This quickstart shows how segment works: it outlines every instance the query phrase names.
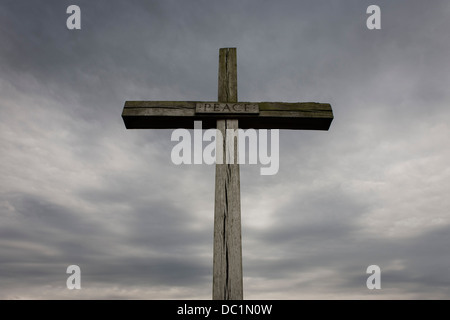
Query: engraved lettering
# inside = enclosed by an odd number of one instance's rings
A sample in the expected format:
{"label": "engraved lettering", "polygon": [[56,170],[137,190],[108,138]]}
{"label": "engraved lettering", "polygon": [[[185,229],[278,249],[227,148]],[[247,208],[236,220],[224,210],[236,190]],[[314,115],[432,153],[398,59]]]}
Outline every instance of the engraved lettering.
{"label": "engraved lettering", "polygon": [[196,103],[196,113],[222,114],[259,114],[259,108],[258,104],[254,103],[226,103],[204,102]]}

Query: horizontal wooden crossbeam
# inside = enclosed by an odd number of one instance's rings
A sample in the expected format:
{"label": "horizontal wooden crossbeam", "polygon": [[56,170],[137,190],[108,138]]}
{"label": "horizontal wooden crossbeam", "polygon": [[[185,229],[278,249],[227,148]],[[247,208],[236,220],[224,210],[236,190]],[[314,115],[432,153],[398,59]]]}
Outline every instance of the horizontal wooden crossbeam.
{"label": "horizontal wooden crossbeam", "polygon": [[[197,104],[218,104],[218,102],[178,101],[126,101],[122,115],[125,125],[127,129],[175,129],[179,128],[194,129],[194,121],[202,121],[202,129],[216,128],[217,120],[222,119],[235,119],[239,120],[239,128],[246,129],[252,128],[257,129],[282,129],[305,130],[328,130],[333,119],[333,112],[330,104],[324,103],[305,102],[299,103],[271,102],[239,102],[239,105],[246,104],[259,106],[259,113],[204,113],[196,112],[196,108]],[[219,107],[223,108],[223,102]]]}

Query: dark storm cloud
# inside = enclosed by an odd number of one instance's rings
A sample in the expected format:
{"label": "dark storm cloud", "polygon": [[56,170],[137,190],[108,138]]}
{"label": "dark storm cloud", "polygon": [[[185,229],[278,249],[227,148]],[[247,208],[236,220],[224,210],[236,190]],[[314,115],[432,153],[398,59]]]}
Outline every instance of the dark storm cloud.
{"label": "dark storm cloud", "polygon": [[[325,287],[328,292],[333,292],[338,288],[332,285],[334,279],[338,279],[342,282],[336,292],[345,292],[350,295],[357,293],[361,298],[369,294],[365,284],[367,278],[366,269],[371,264],[380,265],[382,272],[382,288],[387,291],[399,289],[396,298],[401,299],[407,298],[409,294],[413,293],[416,299],[434,298],[445,298],[449,293],[449,280],[446,275],[450,258],[448,254],[447,245],[448,227],[438,229],[411,240],[400,241],[378,238],[366,239],[354,234],[353,220],[343,218],[339,225],[346,225],[348,228],[334,227],[329,225],[323,226],[321,230],[317,228],[299,227],[295,237],[291,237],[288,231],[284,240],[282,236],[278,236],[278,241],[274,241],[270,236],[262,235],[256,238],[263,249],[245,259],[245,269],[248,276],[264,279],[294,281],[293,287],[297,288],[299,292],[305,292],[316,287]],[[314,274],[323,268],[333,273],[310,280],[296,281],[301,274]]]}
{"label": "dark storm cloud", "polygon": [[11,230],[11,225],[4,225],[1,229],[2,252],[1,261],[2,282],[9,282],[14,279],[18,284],[25,280],[39,284],[52,283],[63,275],[67,266],[75,262],[83,268],[85,281],[112,283],[118,285],[127,285],[140,284],[142,278],[147,278],[150,285],[169,284],[187,285],[196,283],[210,273],[209,261],[195,258],[198,243],[210,240],[209,233],[190,232],[186,228],[187,216],[172,207],[167,203],[151,203],[133,218],[120,223],[129,230],[125,235],[118,234],[99,221],[92,221],[76,212],[74,208],[59,206],[31,196],[21,195],[9,196],[11,206],[15,208],[16,218],[20,228]]}
{"label": "dark storm cloud", "polygon": [[[447,136],[449,65],[449,4],[445,1],[377,1],[382,10],[382,30],[370,31],[364,26],[370,1],[76,1],[82,11],[82,30],[70,32],[65,26],[69,1],[3,1],[0,7],[0,128],[1,132],[0,237],[0,297],[74,298],[64,290],[67,265],[81,264],[84,287],[76,298],[209,298],[212,274],[212,224],[214,167],[174,166],[170,161],[170,131],[126,131],[120,116],[124,100],[214,100],[217,96],[217,49],[229,46],[238,48],[239,100],[256,101],[316,101],[332,103],[335,117],[329,132],[280,132],[280,171],[275,177],[259,176],[259,167],[242,166],[242,178],[244,281],[250,297],[279,298],[337,297],[448,298],[448,202],[446,192],[448,172]],[[365,288],[366,269],[369,264],[381,265],[383,289],[375,297]]]}

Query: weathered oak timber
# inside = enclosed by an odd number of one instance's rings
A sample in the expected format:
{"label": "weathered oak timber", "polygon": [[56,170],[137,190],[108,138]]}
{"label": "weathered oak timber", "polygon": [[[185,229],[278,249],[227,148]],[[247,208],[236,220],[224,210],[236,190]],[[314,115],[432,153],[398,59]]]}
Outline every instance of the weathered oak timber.
{"label": "weathered oak timber", "polygon": [[[221,131],[223,139],[222,164],[216,164],[215,189],[214,230],[213,263],[213,300],[243,300],[243,292],[242,255],[241,230],[240,176],[239,165],[237,161],[238,140],[233,134],[227,135],[227,129],[238,130],[238,120],[228,119],[230,120],[217,120],[217,130]],[[226,102],[237,102],[237,81],[236,48],[220,49],[219,62],[218,100]],[[229,146],[234,146],[232,161],[226,164],[227,151],[232,151]]]}
{"label": "weathered oak timber", "polygon": [[[172,129],[181,128],[194,129],[194,121],[202,121],[202,125],[203,129],[216,128],[216,121],[219,119],[239,119],[239,128],[244,129],[252,128],[257,129],[284,129],[307,130],[328,130],[333,119],[333,114],[331,105],[326,103],[304,102],[291,103],[281,102],[238,102],[241,104],[256,104],[259,108],[259,114],[202,114],[196,113],[196,103],[216,103],[218,102],[200,101],[126,101],[122,115],[125,125],[127,129]],[[221,102],[227,101],[219,100]]]}

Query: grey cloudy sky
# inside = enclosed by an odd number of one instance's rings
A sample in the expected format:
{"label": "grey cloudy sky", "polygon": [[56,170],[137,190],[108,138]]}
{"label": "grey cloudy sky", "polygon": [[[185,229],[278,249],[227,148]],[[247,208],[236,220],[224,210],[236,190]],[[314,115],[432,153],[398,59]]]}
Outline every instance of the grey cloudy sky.
{"label": "grey cloudy sky", "polygon": [[[171,130],[126,130],[120,115],[125,100],[215,100],[217,96],[217,68],[219,47],[237,47],[239,99],[243,101],[311,101],[332,103],[335,118],[329,131],[280,131],[280,170],[276,176],[260,176],[258,166],[242,165],[241,174],[244,298],[249,299],[450,299],[450,149],[450,62],[450,3],[445,0],[423,1],[415,0],[255,1],[113,1],[0,1],[0,299],[211,299],[214,186],[214,166],[171,164]],[[82,30],[70,32],[66,27],[66,8],[73,3],[81,7]],[[82,290],[67,290],[66,266],[79,264],[82,274]],[[366,29],[366,8],[373,3],[381,7],[381,30]],[[373,263],[381,267],[382,290],[368,290],[366,268]]]}

